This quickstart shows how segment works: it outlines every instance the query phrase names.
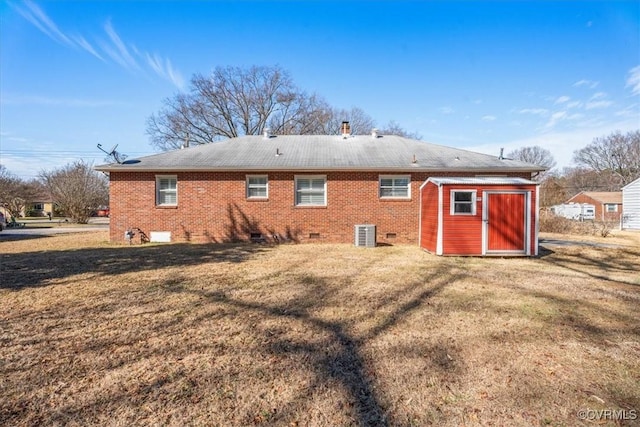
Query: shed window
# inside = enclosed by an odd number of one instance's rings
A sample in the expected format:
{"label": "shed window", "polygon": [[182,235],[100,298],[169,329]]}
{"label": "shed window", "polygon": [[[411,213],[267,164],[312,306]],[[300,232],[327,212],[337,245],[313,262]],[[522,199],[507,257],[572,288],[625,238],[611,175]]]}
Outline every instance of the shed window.
{"label": "shed window", "polygon": [[465,191],[451,191],[451,215],[476,215],[476,191],[463,190]]}
{"label": "shed window", "polygon": [[247,176],[246,180],[247,198],[268,198],[268,179],[267,175],[253,175],[251,176]]}
{"label": "shed window", "polygon": [[379,181],[379,194],[380,198],[410,198],[410,176],[402,175],[404,176],[380,176]]}
{"label": "shed window", "polygon": [[606,212],[616,212],[618,211],[617,206],[618,208],[617,204],[605,204],[605,208]]}
{"label": "shed window", "polygon": [[168,176],[156,176],[156,204],[159,206],[173,206],[177,205],[177,176]]}
{"label": "shed window", "polygon": [[296,206],[326,206],[327,202],[326,197],[326,176],[295,176],[295,202]]}

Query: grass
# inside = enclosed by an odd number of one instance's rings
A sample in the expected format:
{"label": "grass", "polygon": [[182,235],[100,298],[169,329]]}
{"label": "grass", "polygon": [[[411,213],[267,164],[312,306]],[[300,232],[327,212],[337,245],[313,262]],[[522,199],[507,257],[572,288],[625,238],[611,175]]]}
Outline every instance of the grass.
{"label": "grass", "polygon": [[[5,425],[287,425],[337,426],[358,425],[519,425],[593,425],[577,417],[579,409],[640,410],[640,240],[636,232],[615,236],[620,248],[577,246],[547,248],[538,259],[436,257],[409,245],[366,249],[343,245],[198,245],[194,244],[119,246],[108,244],[106,231],[0,243],[0,396],[0,424]],[[600,420],[598,425],[638,425],[638,420]]]}

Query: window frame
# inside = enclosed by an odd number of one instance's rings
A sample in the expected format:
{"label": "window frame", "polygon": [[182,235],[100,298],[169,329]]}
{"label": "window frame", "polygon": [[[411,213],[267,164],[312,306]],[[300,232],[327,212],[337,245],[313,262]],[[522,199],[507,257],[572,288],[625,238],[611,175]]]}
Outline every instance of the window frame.
{"label": "window frame", "polygon": [[[168,206],[172,207],[178,205],[178,182],[177,175],[156,175],[156,206],[163,207]],[[164,190],[160,188],[160,180],[165,179],[173,180],[175,183],[175,188],[165,189]],[[175,193],[175,203],[161,203],[161,194],[167,194],[170,193]]]}
{"label": "window frame", "polygon": [[[380,199],[391,200],[411,200],[411,175],[379,175],[378,190],[378,195]],[[390,187],[386,186],[384,187],[393,190],[400,187],[395,184],[395,180],[405,179],[408,181],[406,186],[407,194],[402,196],[386,196],[382,194],[383,187],[382,182],[383,179],[391,179],[392,183]]]}
{"label": "window frame", "polygon": [[[252,175],[246,175],[246,198],[249,200],[263,200],[268,199],[269,195],[269,179],[267,174],[254,174]],[[249,193],[251,189],[260,189],[265,188],[265,196],[253,196]],[[266,181],[264,185],[260,184],[250,184],[250,178],[264,178]]]}
{"label": "window frame", "polygon": [[[299,207],[327,207],[327,175],[294,175],[294,206]],[[301,203],[299,199],[299,193],[304,190],[299,190],[298,186],[298,182],[302,180],[312,180],[323,179],[323,204],[309,203]],[[317,192],[317,190],[307,190],[306,193],[312,193]]]}
{"label": "window frame", "polygon": [[605,208],[605,212],[608,213],[614,213],[618,212],[618,205],[614,203],[606,203],[604,204]]}
{"label": "window frame", "polygon": [[[477,190],[467,189],[452,189],[450,192],[450,215],[455,216],[475,216],[477,213]],[[456,201],[455,197],[457,193],[471,193],[471,201]],[[471,207],[471,212],[456,212],[456,204],[469,204]]]}

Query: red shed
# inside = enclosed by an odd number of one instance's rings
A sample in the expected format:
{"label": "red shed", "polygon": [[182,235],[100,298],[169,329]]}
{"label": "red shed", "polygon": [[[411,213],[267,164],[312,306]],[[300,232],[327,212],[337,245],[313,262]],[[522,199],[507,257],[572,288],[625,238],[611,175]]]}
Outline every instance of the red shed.
{"label": "red shed", "polygon": [[538,254],[538,210],[537,183],[522,178],[502,177],[431,177],[420,186],[420,219],[419,242],[421,248],[439,255],[485,255],[530,256]]}

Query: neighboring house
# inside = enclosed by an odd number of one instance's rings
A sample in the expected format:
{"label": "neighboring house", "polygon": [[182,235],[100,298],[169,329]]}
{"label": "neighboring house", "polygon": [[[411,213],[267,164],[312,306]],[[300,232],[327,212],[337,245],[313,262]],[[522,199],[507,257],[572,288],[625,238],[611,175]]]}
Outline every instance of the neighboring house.
{"label": "neighboring house", "polygon": [[[526,193],[527,209],[537,205],[537,186],[529,181],[531,174],[545,169],[530,164],[395,136],[365,135],[353,136],[346,132],[341,135],[303,136],[245,136],[227,140],[96,167],[110,175],[110,237],[113,242],[124,241],[128,230],[140,230],[153,241],[190,241],[223,242],[240,240],[275,241],[405,244],[419,244],[419,229],[438,228],[439,217],[432,222],[421,220],[420,186],[430,178],[474,178],[473,189],[468,193],[460,192],[456,202],[461,209],[473,208],[466,215],[482,222],[484,209],[483,192],[495,188],[495,176],[504,181],[500,191]],[[535,254],[532,241],[537,241],[537,218],[528,214],[526,227],[536,230],[536,236],[527,237],[528,247],[522,249],[522,254]],[[473,233],[468,239],[480,239],[479,235]]]}
{"label": "neighboring house", "polygon": [[47,198],[41,198],[42,201],[37,201],[30,203],[28,203],[25,209],[25,216],[32,216],[37,217],[42,216],[46,216],[50,213],[54,213],[54,205],[52,201],[47,201]]}
{"label": "neighboring house", "polygon": [[[32,217],[47,216],[47,212],[53,212],[54,206],[53,202],[46,200],[50,200],[46,197],[38,198],[43,201],[33,201],[27,202],[20,212],[20,216],[25,217]],[[3,207],[0,207],[0,212],[2,212],[7,219],[12,217],[9,211]]]}
{"label": "neighboring house", "polygon": [[623,229],[627,229],[640,230],[640,178],[639,178],[622,188],[623,215],[622,226]]}
{"label": "neighboring house", "polygon": [[622,204],[622,192],[590,192],[582,191],[569,199],[566,203],[585,203],[595,205],[595,220],[602,221],[619,222],[621,218],[623,205]]}

